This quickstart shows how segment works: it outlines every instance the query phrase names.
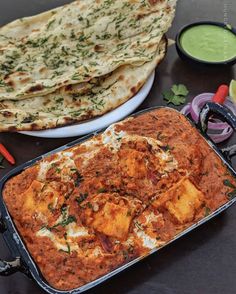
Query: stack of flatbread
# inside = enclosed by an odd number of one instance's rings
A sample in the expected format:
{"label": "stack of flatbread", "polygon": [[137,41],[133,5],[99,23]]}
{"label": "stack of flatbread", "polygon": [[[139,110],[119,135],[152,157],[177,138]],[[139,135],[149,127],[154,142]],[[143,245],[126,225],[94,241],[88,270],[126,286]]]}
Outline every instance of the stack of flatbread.
{"label": "stack of flatbread", "polygon": [[5,26],[0,29],[0,131],[42,130],[74,123],[102,115],[124,103],[138,92],[149,76],[166,54],[166,40],[164,35],[170,26],[174,17],[176,0],[77,0],[69,4],[38,15],[17,20]]}

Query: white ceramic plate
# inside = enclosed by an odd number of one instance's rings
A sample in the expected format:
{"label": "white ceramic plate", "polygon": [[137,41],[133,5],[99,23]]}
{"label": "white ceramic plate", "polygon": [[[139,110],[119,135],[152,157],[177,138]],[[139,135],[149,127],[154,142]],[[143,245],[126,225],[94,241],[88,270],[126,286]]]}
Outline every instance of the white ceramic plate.
{"label": "white ceramic plate", "polygon": [[132,98],[117,108],[99,117],[85,122],[63,127],[48,130],[40,131],[31,131],[19,132],[22,134],[38,137],[47,138],[62,138],[78,136],[84,135],[97,130],[103,128],[124,118],[133,112],[145,99],[149,93],[152,87],[154,80],[155,76],[155,72],[153,72],[145,84],[137,94]]}

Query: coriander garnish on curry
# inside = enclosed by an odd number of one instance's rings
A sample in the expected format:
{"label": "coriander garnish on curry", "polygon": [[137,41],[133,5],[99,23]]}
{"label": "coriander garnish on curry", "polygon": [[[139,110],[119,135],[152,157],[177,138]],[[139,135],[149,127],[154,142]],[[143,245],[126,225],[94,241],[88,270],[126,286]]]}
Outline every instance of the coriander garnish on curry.
{"label": "coriander garnish on curry", "polygon": [[3,198],[17,228],[34,260],[48,283],[57,289],[64,290],[71,290],[91,282],[135,258],[149,254],[154,249],[164,245],[186,229],[218,209],[236,195],[236,182],[220,159],[198,132],[183,116],[174,110],[162,108],[145,113],[134,118],[130,118],[111,126],[104,132],[80,144],[47,157],[7,181],[3,191]]}

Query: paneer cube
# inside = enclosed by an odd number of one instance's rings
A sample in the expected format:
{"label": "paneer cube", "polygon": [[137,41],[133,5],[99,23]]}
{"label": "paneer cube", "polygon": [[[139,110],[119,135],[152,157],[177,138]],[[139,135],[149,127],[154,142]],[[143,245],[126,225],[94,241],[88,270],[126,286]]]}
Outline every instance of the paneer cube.
{"label": "paneer cube", "polygon": [[91,225],[94,229],[108,236],[115,237],[119,239],[125,240],[128,234],[129,229],[132,217],[131,216],[129,212],[129,208],[127,207],[122,207],[113,203],[109,202],[107,202],[101,210],[94,215],[94,219]]}
{"label": "paneer cube", "polygon": [[172,216],[181,224],[190,221],[192,221],[195,215],[197,209],[199,209],[203,202],[204,195],[193,185],[189,179],[185,179],[181,184],[176,186],[176,188],[173,192],[173,198],[170,200],[166,202],[166,207]]}
{"label": "paneer cube", "polygon": [[48,210],[48,206],[51,205],[53,209],[56,205],[60,196],[58,191],[54,189],[49,185],[46,186],[42,183],[38,181],[34,180],[30,186],[24,193],[23,197],[22,198],[24,202],[23,206],[25,210],[33,212],[37,210],[37,212],[46,213],[47,215]]}
{"label": "paneer cube", "polygon": [[184,178],[172,187],[167,191],[161,194],[156,200],[152,202],[152,206],[156,208],[165,207],[169,212],[176,220],[178,222],[182,224],[183,223],[191,221],[194,218],[197,208],[198,210],[204,201],[204,194],[196,188],[192,182],[188,178]]}
{"label": "paneer cube", "polygon": [[37,200],[41,192],[44,185],[44,184],[38,181],[34,180],[30,186],[24,193],[23,202],[24,200],[24,208],[31,211],[31,210],[35,210],[36,206]]}
{"label": "paneer cube", "polygon": [[145,158],[144,159],[145,154],[142,152],[137,151],[132,149],[124,149],[126,150],[121,150],[119,155],[120,157],[120,161],[119,163],[122,169],[129,177],[140,178],[144,177],[147,171],[146,167]]}

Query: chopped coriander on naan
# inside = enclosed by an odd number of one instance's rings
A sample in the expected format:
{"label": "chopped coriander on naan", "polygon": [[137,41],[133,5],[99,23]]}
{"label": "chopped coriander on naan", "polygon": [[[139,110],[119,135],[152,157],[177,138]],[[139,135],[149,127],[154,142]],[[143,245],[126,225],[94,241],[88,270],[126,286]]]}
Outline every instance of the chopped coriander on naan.
{"label": "chopped coriander on naan", "polygon": [[35,16],[23,18],[6,25],[0,29],[0,131],[39,130],[57,127],[92,118],[103,114],[115,108],[130,99],[143,85],[151,73],[164,57],[166,50],[166,42],[163,36],[171,25],[175,12],[176,0],[76,0],[69,4]]}
{"label": "chopped coriander on naan", "polygon": [[78,84],[58,90],[53,93],[43,96],[35,97],[17,101],[9,100],[0,101],[0,131],[35,130],[39,130],[58,127],[88,119],[104,114],[122,104],[135,95],[142,86],[157,64],[161,62],[165,55],[167,43],[165,37],[161,43],[159,48],[153,60],[138,67],[127,65],[120,67],[110,74],[99,79],[93,79],[88,83]]}

